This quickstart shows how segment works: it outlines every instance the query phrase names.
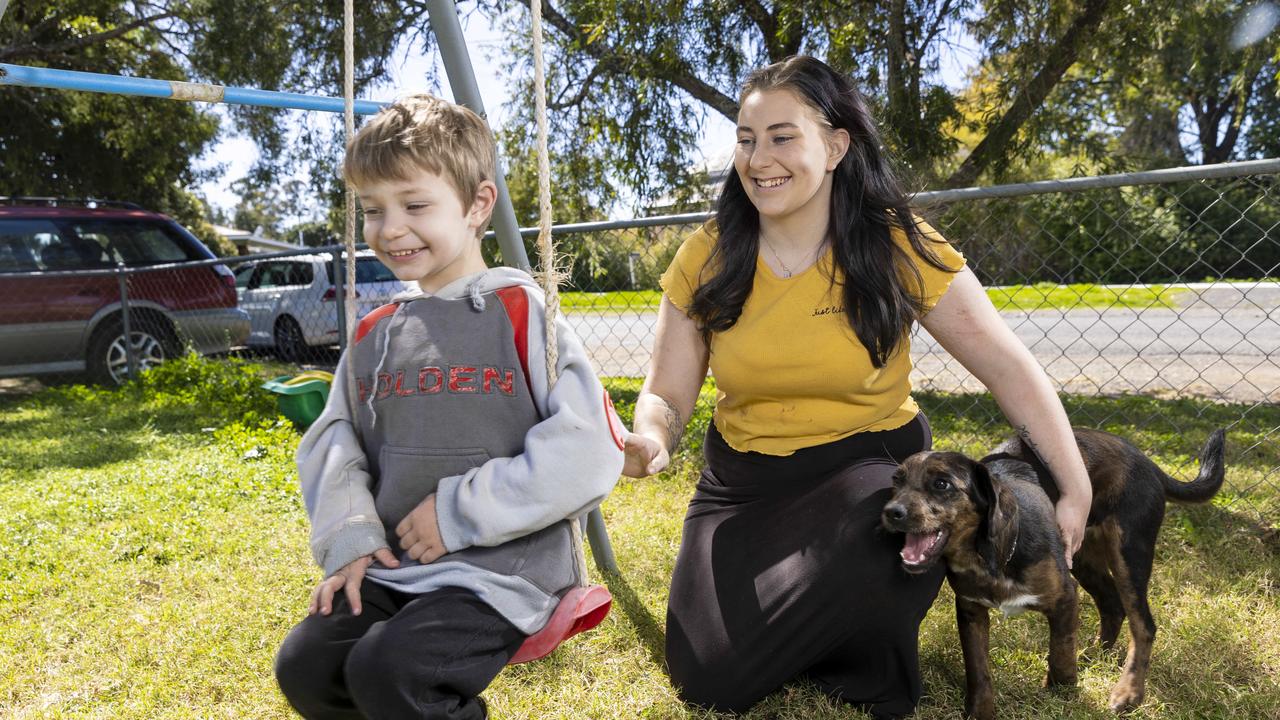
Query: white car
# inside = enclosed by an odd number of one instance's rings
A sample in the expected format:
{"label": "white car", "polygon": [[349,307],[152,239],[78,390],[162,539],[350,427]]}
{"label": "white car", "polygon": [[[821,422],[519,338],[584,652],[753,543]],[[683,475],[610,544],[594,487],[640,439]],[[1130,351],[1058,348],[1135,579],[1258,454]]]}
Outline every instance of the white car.
{"label": "white car", "polygon": [[[236,269],[236,283],[240,309],[249,313],[251,329],[247,343],[250,347],[273,348],[281,359],[291,362],[310,359],[316,355],[314,349],[332,347],[339,343],[337,291],[331,277],[335,267],[329,255],[293,256],[248,262]],[[414,288],[415,284],[401,281],[368,250],[357,253],[356,271],[357,321],[401,292]]]}

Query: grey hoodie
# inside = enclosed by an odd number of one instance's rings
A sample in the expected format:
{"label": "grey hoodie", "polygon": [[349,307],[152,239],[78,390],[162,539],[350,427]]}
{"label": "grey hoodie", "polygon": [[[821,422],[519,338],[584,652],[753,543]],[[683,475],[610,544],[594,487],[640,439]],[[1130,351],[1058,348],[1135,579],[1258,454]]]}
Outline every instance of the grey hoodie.
{"label": "grey hoodie", "polygon": [[[544,296],[527,273],[509,268],[494,268],[457,280],[434,294],[409,292],[363,319],[353,344],[341,358],[326,408],[302,439],[296,454],[303,495],[312,526],[311,550],[327,576],[357,558],[389,546],[402,562],[398,569],[372,564],[367,574],[371,581],[406,592],[421,593],[447,586],[469,589],[526,634],[544,626],[564,591],[576,584],[568,522],[600,503],[614,485],[623,465],[622,428],[581,344],[568,325],[558,318],[558,379],[554,387],[546,386]],[[402,518],[434,491],[440,534],[449,553],[426,566],[410,560],[399,548],[394,529]],[[353,365],[356,388],[348,383],[347,363]]]}

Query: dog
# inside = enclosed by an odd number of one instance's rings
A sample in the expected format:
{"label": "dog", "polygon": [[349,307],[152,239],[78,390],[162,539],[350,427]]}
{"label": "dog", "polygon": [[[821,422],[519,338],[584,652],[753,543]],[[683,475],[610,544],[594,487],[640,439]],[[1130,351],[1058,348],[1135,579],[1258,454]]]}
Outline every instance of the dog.
{"label": "dog", "polygon": [[1219,491],[1224,479],[1224,430],[1212,432],[1201,452],[1198,477],[1187,484],[1172,479],[1128,441],[1104,431],[1073,429],[1091,481],[1093,497],[1083,543],[1069,572],[1053,505],[1060,495],[1051,475],[1034,451],[1018,437],[1006,442],[978,462],[958,453],[925,451],[908,457],[894,474],[892,495],[882,511],[881,528],[906,535],[900,561],[907,573],[922,573],[942,561],[956,598],[957,623],[965,663],[967,716],[983,720],[995,718],[994,698],[989,669],[989,608],[997,608],[1009,615],[1032,609],[1047,616],[1050,632],[1045,686],[1074,686],[1077,681],[1076,638],[1078,615],[1076,580],[1094,598],[1100,617],[1098,640],[1105,649],[1113,645],[1127,617],[1132,637],[1121,678],[1110,693],[1109,708],[1122,713],[1142,703],[1156,627],[1146,599],[1156,541],[1167,501],[1205,503]]}

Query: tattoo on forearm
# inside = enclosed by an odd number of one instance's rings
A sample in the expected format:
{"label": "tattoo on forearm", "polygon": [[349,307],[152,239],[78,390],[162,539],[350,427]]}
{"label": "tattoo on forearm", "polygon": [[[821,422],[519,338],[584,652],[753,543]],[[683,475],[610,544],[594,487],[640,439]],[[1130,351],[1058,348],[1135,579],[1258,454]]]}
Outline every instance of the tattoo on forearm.
{"label": "tattoo on forearm", "polygon": [[664,398],[658,398],[664,409],[664,417],[668,439],[668,452],[674,454],[683,434],[685,423],[681,417],[680,412],[669,402]]}
{"label": "tattoo on forearm", "polygon": [[1034,455],[1045,468],[1049,468],[1050,464],[1045,458],[1034,441],[1031,439],[1031,435],[1028,427],[1024,424],[1017,427],[1017,433],[1022,442],[1032,455]]}

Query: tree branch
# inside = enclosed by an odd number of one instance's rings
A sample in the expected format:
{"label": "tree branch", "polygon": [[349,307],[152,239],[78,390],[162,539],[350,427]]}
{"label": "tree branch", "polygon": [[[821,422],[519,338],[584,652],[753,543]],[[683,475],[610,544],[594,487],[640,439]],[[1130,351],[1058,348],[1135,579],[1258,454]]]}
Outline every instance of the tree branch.
{"label": "tree branch", "polygon": [[[666,82],[682,90],[695,99],[716,110],[730,120],[736,120],[738,105],[736,101],[722,93],[713,86],[701,80],[683,60],[675,59],[666,60],[658,68],[639,57],[618,48],[613,47],[600,40],[590,41],[587,35],[565,17],[548,2],[543,2],[543,20],[564,36],[575,42],[580,48],[598,62],[609,62],[613,67],[630,69],[637,76]],[[520,0],[527,8],[532,0]]]}
{"label": "tree branch", "polygon": [[554,101],[548,103],[547,108],[554,110],[563,110],[578,106],[586,97],[596,78],[609,65],[609,61],[599,60],[594,65],[586,77],[582,80],[578,92],[568,101],[561,100],[569,88],[567,84],[562,92],[558,95]]}
{"label": "tree branch", "polygon": [[1067,71],[1075,62],[1089,34],[1099,26],[1112,0],[1085,0],[1083,9],[1056,43],[1044,54],[1045,60],[1039,71],[1015,97],[1009,108],[991,128],[960,166],[942,185],[947,188],[969,186],[991,165],[1003,159],[1008,148],[1018,131],[1042,104]]}
{"label": "tree branch", "polygon": [[932,25],[923,36],[920,43],[913,49],[917,57],[923,58],[927,50],[933,42],[936,36],[941,32],[943,25],[943,19],[947,17],[950,13],[953,0],[944,0],[935,17]]}
{"label": "tree branch", "polygon": [[771,44],[771,39],[776,37],[778,29],[776,18],[757,0],[741,0],[740,4],[747,17],[753,21],[759,29],[767,44]]}
{"label": "tree branch", "polygon": [[166,12],[139,19],[106,31],[83,36],[53,44],[31,44],[24,46],[11,46],[0,49],[0,59],[7,60],[11,58],[47,58],[67,54],[88,46],[108,41],[126,34],[137,28],[151,25],[161,20],[178,17],[175,12]]}

